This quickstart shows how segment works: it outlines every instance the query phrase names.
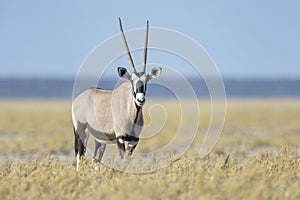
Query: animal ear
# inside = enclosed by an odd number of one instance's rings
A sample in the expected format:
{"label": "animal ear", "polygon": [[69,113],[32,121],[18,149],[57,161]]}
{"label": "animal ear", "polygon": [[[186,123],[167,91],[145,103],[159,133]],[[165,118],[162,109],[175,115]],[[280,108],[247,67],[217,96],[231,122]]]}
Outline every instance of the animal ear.
{"label": "animal ear", "polygon": [[162,68],[160,67],[157,67],[153,68],[148,76],[149,81],[151,79],[153,79],[159,77],[162,70]]}
{"label": "animal ear", "polygon": [[117,68],[119,76],[122,78],[128,79],[129,81],[130,77],[129,73],[128,73],[126,68],[122,67],[119,67]]}

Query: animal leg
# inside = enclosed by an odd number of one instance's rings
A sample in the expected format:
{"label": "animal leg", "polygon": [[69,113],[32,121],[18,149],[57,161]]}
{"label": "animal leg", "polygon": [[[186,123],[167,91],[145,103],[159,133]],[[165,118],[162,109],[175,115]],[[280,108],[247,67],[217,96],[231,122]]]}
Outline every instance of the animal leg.
{"label": "animal leg", "polygon": [[77,162],[76,163],[76,168],[78,172],[79,166],[80,157],[85,155],[84,154],[86,149],[85,147],[84,142],[87,138],[87,134],[85,132],[87,125],[78,122],[78,125],[76,130],[75,131],[75,150]]}
{"label": "animal leg", "polygon": [[129,142],[128,145],[128,150],[129,148],[128,155],[129,156],[131,156],[133,152],[137,145],[137,142]]}
{"label": "animal leg", "polygon": [[85,152],[85,147],[83,142],[78,135],[79,140],[78,138],[77,141],[78,139],[78,154],[81,156],[79,157],[84,156]]}
{"label": "animal leg", "polygon": [[106,148],[106,144],[104,144],[100,143],[95,140],[95,146],[94,157],[98,163],[99,162],[100,162],[102,158]]}
{"label": "animal leg", "polygon": [[121,136],[117,138],[117,144],[121,158],[125,157],[124,156],[125,150],[124,136]]}
{"label": "animal leg", "polygon": [[78,141],[77,136],[74,125],[73,127],[74,137],[74,145],[75,157],[78,153]]}
{"label": "animal leg", "polygon": [[134,137],[129,138],[131,139],[128,143],[128,156],[131,156],[139,141],[139,139],[140,138]]}

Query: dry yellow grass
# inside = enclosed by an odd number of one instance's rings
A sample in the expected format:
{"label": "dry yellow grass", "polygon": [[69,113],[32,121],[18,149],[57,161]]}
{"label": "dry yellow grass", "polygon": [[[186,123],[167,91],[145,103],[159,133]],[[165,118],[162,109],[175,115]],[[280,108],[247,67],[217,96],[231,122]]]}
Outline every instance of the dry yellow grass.
{"label": "dry yellow grass", "polygon": [[[76,172],[73,156],[73,136],[69,102],[55,101],[0,101],[0,108],[0,195],[1,199],[133,199],[268,199],[300,199],[300,156],[299,152],[300,130],[300,99],[251,99],[246,101],[235,99],[228,101],[227,116],[223,132],[218,143],[211,153],[204,160],[198,157],[199,148],[203,141],[203,137],[197,137],[192,146],[186,153],[167,167],[151,173],[139,174],[124,173],[100,164],[98,169],[94,170],[94,165],[89,158],[83,161],[80,172]],[[176,123],[179,119],[178,109],[173,109],[176,103],[163,101],[169,111],[163,134],[156,135],[138,145],[137,152],[146,152],[150,149],[162,146],[171,138],[176,130]],[[204,100],[199,103],[203,115],[200,119],[201,125],[198,130],[198,135],[203,135],[207,128],[210,116],[209,107],[209,101]],[[141,163],[135,162],[138,168],[151,168],[150,163]],[[163,160],[170,155],[162,155],[159,159]],[[161,117],[154,112],[153,117]],[[146,115],[146,121],[150,122],[150,118]]]}

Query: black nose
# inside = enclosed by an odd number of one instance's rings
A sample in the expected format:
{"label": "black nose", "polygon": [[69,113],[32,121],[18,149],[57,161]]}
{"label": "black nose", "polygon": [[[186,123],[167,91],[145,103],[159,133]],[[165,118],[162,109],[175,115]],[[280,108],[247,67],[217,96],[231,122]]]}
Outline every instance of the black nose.
{"label": "black nose", "polygon": [[142,100],[138,99],[137,100],[138,102],[143,103],[145,102],[145,98],[141,99]]}

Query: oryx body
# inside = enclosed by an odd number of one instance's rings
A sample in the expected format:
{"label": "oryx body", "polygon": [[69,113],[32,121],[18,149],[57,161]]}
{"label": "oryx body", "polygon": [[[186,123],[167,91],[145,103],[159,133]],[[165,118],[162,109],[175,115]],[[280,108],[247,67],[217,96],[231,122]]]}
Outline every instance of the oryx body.
{"label": "oryx body", "polygon": [[118,67],[118,73],[120,77],[127,80],[111,91],[98,88],[92,88],[85,91],[75,98],[72,104],[72,117],[74,129],[75,143],[74,141],[75,150],[75,154],[77,157],[77,169],[78,171],[79,158],[84,155],[87,141],[90,134],[95,140],[95,149],[94,156],[96,160],[100,161],[103,155],[107,143],[116,142],[121,156],[122,158],[125,151],[125,141],[128,141],[128,155],[131,155],[139,140],[139,136],[144,123],[143,119],[142,108],[145,102],[145,98],[147,82],[151,79],[159,76],[161,71],[160,67],[153,68],[150,74],[146,74],[145,71],[147,54],[148,32],[148,22],[147,25],[143,64],[143,68],[141,72],[136,71],[123,31],[120,18],[119,20],[121,31],[131,67],[131,75],[127,72],[126,68]]}

